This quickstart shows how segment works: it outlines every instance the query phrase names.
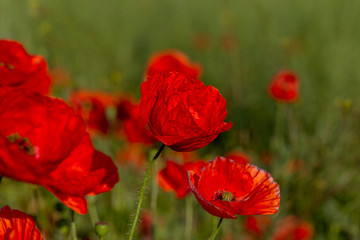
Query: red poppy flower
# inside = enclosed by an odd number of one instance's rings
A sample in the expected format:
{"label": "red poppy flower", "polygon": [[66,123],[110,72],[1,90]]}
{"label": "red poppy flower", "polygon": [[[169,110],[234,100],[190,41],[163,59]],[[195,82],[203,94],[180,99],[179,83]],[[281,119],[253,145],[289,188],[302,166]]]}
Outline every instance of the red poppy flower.
{"label": "red poppy flower", "polygon": [[276,100],[284,102],[293,102],[297,100],[299,96],[299,80],[298,78],[293,72],[289,71],[280,71],[274,78],[270,84],[269,88],[269,92],[270,96]]}
{"label": "red poppy flower", "polygon": [[128,99],[122,99],[117,105],[117,113],[118,127],[124,131],[127,140],[132,143],[138,143],[151,144],[157,141],[152,135],[148,128],[146,120],[140,116],[140,112],[139,105]]}
{"label": "red poppy flower", "polygon": [[226,157],[231,159],[235,161],[236,162],[240,163],[245,164],[250,162],[250,157],[246,155],[246,154],[241,151],[237,150],[234,150],[232,151],[226,155]]}
{"label": "red poppy flower", "polygon": [[175,71],[180,72],[187,76],[189,78],[198,78],[201,76],[202,68],[200,64],[196,63],[190,63],[189,58],[185,54],[178,50],[168,50],[153,54],[150,58],[147,65],[146,71],[147,75],[151,75],[155,73],[166,73]]}
{"label": "red poppy flower", "polygon": [[97,131],[106,134],[109,128],[109,122],[106,116],[106,108],[114,104],[114,100],[112,96],[104,92],[94,92],[88,91],[82,90],[84,91],[78,91],[73,93],[70,99],[71,104],[75,110],[84,120],[88,128],[92,133]]}
{"label": "red poppy flower", "polygon": [[272,238],[270,239],[275,240],[311,240],[313,237],[314,231],[313,227],[309,222],[305,221],[302,220],[297,217],[293,216],[288,216],[277,223],[277,227],[275,228],[275,232]]}
{"label": "red poppy flower", "polygon": [[232,127],[232,123],[224,123],[227,114],[226,107],[226,101],[221,95],[217,89],[211,86],[205,86],[200,80],[187,78],[185,75],[175,72],[164,74],[158,74],[148,77],[147,81],[142,83],[141,88],[140,113],[147,122],[154,137],[169,147],[176,151],[194,151],[207,145],[217,137],[220,133],[228,130]]}
{"label": "red poppy flower", "polygon": [[191,191],[188,180],[188,174],[187,172],[191,170],[198,174],[199,174],[201,169],[205,166],[206,162],[201,160],[194,162],[188,162],[182,165],[176,163],[176,162],[167,159],[165,168],[158,172],[158,182],[161,188],[165,191],[174,191],[179,199],[183,198]]}
{"label": "red poppy flower", "polygon": [[41,240],[43,239],[40,232],[37,228],[35,222],[32,217],[23,212],[16,210],[12,210],[9,206],[5,206],[0,209],[0,238],[6,240],[13,240],[17,239],[26,240]]}
{"label": "red poppy flower", "polygon": [[250,233],[255,236],[260,237],[265,233],[266,228],[268,228],[269,227],[271,223],[271,219],[269,216],[265,215],[256,215],[252,216],[248,216],[245,218],[244,223],[246,231]]}
{"label": "red poppy flower", "polygon": [[219,157],[208,163],[201,171],[199,175],[189,170],[189,175],[190,187],[198,201],[204,209],[213,215],[224,218],[237,218],[236,214],[245,215],[264,215],[273,214],[278,211],[280,200],[280,191],[279,186],[267,172],[250,164],[240,164],[228,158]]}
{"label": "red poppy flower", "polygon": [[110,190],[118,180],[118,175],[116,167],[108,156],[94,150],[90,137],[86,131],[84,122],[74,111],[61,100],[35,94],[29,95],[19,95],[14,92],[6,95],[0,95],[0,175],[22,181],[42,185],[50,191],[69,207],[79,213],[85,214],[87,210],[85,195],[96,194]]}
{"label": "red poppy flower", "polygon": [[33,93],[48,94],[50,87],[50,78],[48,75],[47,64],[43,57],[35,55],[29,55],[21,44],[18,42],[10,40],[0,40],[0,88],[7,88],[24,92]]}

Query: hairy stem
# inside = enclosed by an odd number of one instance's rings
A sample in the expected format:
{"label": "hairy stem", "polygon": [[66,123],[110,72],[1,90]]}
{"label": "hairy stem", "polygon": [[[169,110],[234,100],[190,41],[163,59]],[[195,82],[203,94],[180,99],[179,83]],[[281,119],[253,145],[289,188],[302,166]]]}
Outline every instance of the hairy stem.
{"label": "hairy stem", "polygon": [[129,236],[129,240],[132,240],[134,236],[136,226],[139,218],[141,207],[142,202],[144,195],[145,190],[147,181],[149,176],[150,175],[153,164],[154,164],[162,151],[165,147],[165,146],[163,143],[151,161],[144,177],[140,192],[139,199],[137,207],[135,216],[130,232]]}

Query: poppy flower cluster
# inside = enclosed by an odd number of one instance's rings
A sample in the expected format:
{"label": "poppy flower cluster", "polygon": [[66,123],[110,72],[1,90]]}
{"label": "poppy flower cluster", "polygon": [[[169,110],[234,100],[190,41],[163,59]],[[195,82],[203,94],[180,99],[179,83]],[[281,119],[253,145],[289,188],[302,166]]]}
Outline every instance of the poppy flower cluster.
{"label": "poppy flower cluster", "polygon": [[117,168],[109,157],[94,149],[89,135],[86,130],[83,120],[64,101],[36,94],[26,95],[20,95],[15,92],[0,95],[0,140],[0,174],[7,177],[44,186],[68,206],[78,212],[83,214],[87,212],[85,195],[96,194],[110,190],[118,180]]}
{"label": "poppy flower cluster", "polygon": [[17,239],[26,240],[41,240],[43,239],[40,232],[36,226],[35,222],[32,217],[18,210],[12,209],[8,206],[3,206],[5,207],[0,208],[0,239],[9,240]]}
{"label": "poppy flower cluster", "polygon": [[[78,213],[85,214],[87,209],[86,195],[94,195],[111,190],[119,180],[117,168],[109,157],[94,149],[89,135],[86,130],[85,123],[78,114],[62,100],[45,96],[39,93],[47,93],[49,86],[49,79],[46,73],[46,64],[42,57],[28,55],[20,43],[8,40],[0,41],[1,48],[0,57],[2,62],[1,69],[4,84],[0,85],[0,175],[22,181],[44,186],[69,207]],[[25,90],[19,92],[21,85]]]}

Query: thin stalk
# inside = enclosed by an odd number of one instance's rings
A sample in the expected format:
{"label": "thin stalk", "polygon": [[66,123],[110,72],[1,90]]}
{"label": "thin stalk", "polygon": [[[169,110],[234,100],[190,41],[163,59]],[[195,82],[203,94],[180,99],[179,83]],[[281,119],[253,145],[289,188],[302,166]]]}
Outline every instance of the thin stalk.
{"label": "thin stalk", "polygon": [[95,224],[95,223],[99,222],[99,218],[96,206],[96,196],[89,196],[88,199],[88,211],[93,227]]}
{"label": "thin stalk", "polygon": [[77,240],[77,235],[75,221],[74,219],[75,213],[72,209],[71,211],[71,230],[70,228],[71,235],[71,239],[73,240]]}
{"label": "thin stalk", "polygon": [[214,240],[220,228],[220,226],[222,222],[223,218],[220,218],[219,222],[216,228],[213,233],[209,239],[210,240]]}
{"label": "thin stalk", "polygon": [[130,232],[129,236],[129,240],[132,240],[134,236],[136,226],[139,218],[141,207],[142,202],[144,195],[146,185],[149,175],[150,175],[153,164],[154,164],[162,151],[165,147],[165,146],[166,145],[162,144],[157,152],[151,161],[144,177],[140,192],[139,199],[137,207],[135,216]]}
{"label": "thin stalk", "polygon": [[186,211],[185,234],[185,238],[186,240],[190,240],[191,239],[191,235],[193,222],[193,201],[192,203],[193,198],[189,196],[186,199]]}

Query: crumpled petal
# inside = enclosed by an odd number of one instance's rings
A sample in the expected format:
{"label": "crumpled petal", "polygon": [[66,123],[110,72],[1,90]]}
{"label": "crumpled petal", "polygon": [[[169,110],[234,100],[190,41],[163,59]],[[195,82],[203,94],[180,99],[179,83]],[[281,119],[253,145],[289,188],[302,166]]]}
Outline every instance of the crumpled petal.
{"label": "crumpled petal", "polygon": [[154,74],[148,77],[147,81],[143,82],[141,86],[140,115],[147,121],[150,130],[154,137],[169,147],[176,151],[194,151],[207,145],[217,137],[220,133],[228,130],[232,127],[232,123],[224,123],[227,114],[226,107],[226,102],[217,89],[211,86],[205,86],[200,80],[188,78],[183,74],[176,72],[171,73]]}

